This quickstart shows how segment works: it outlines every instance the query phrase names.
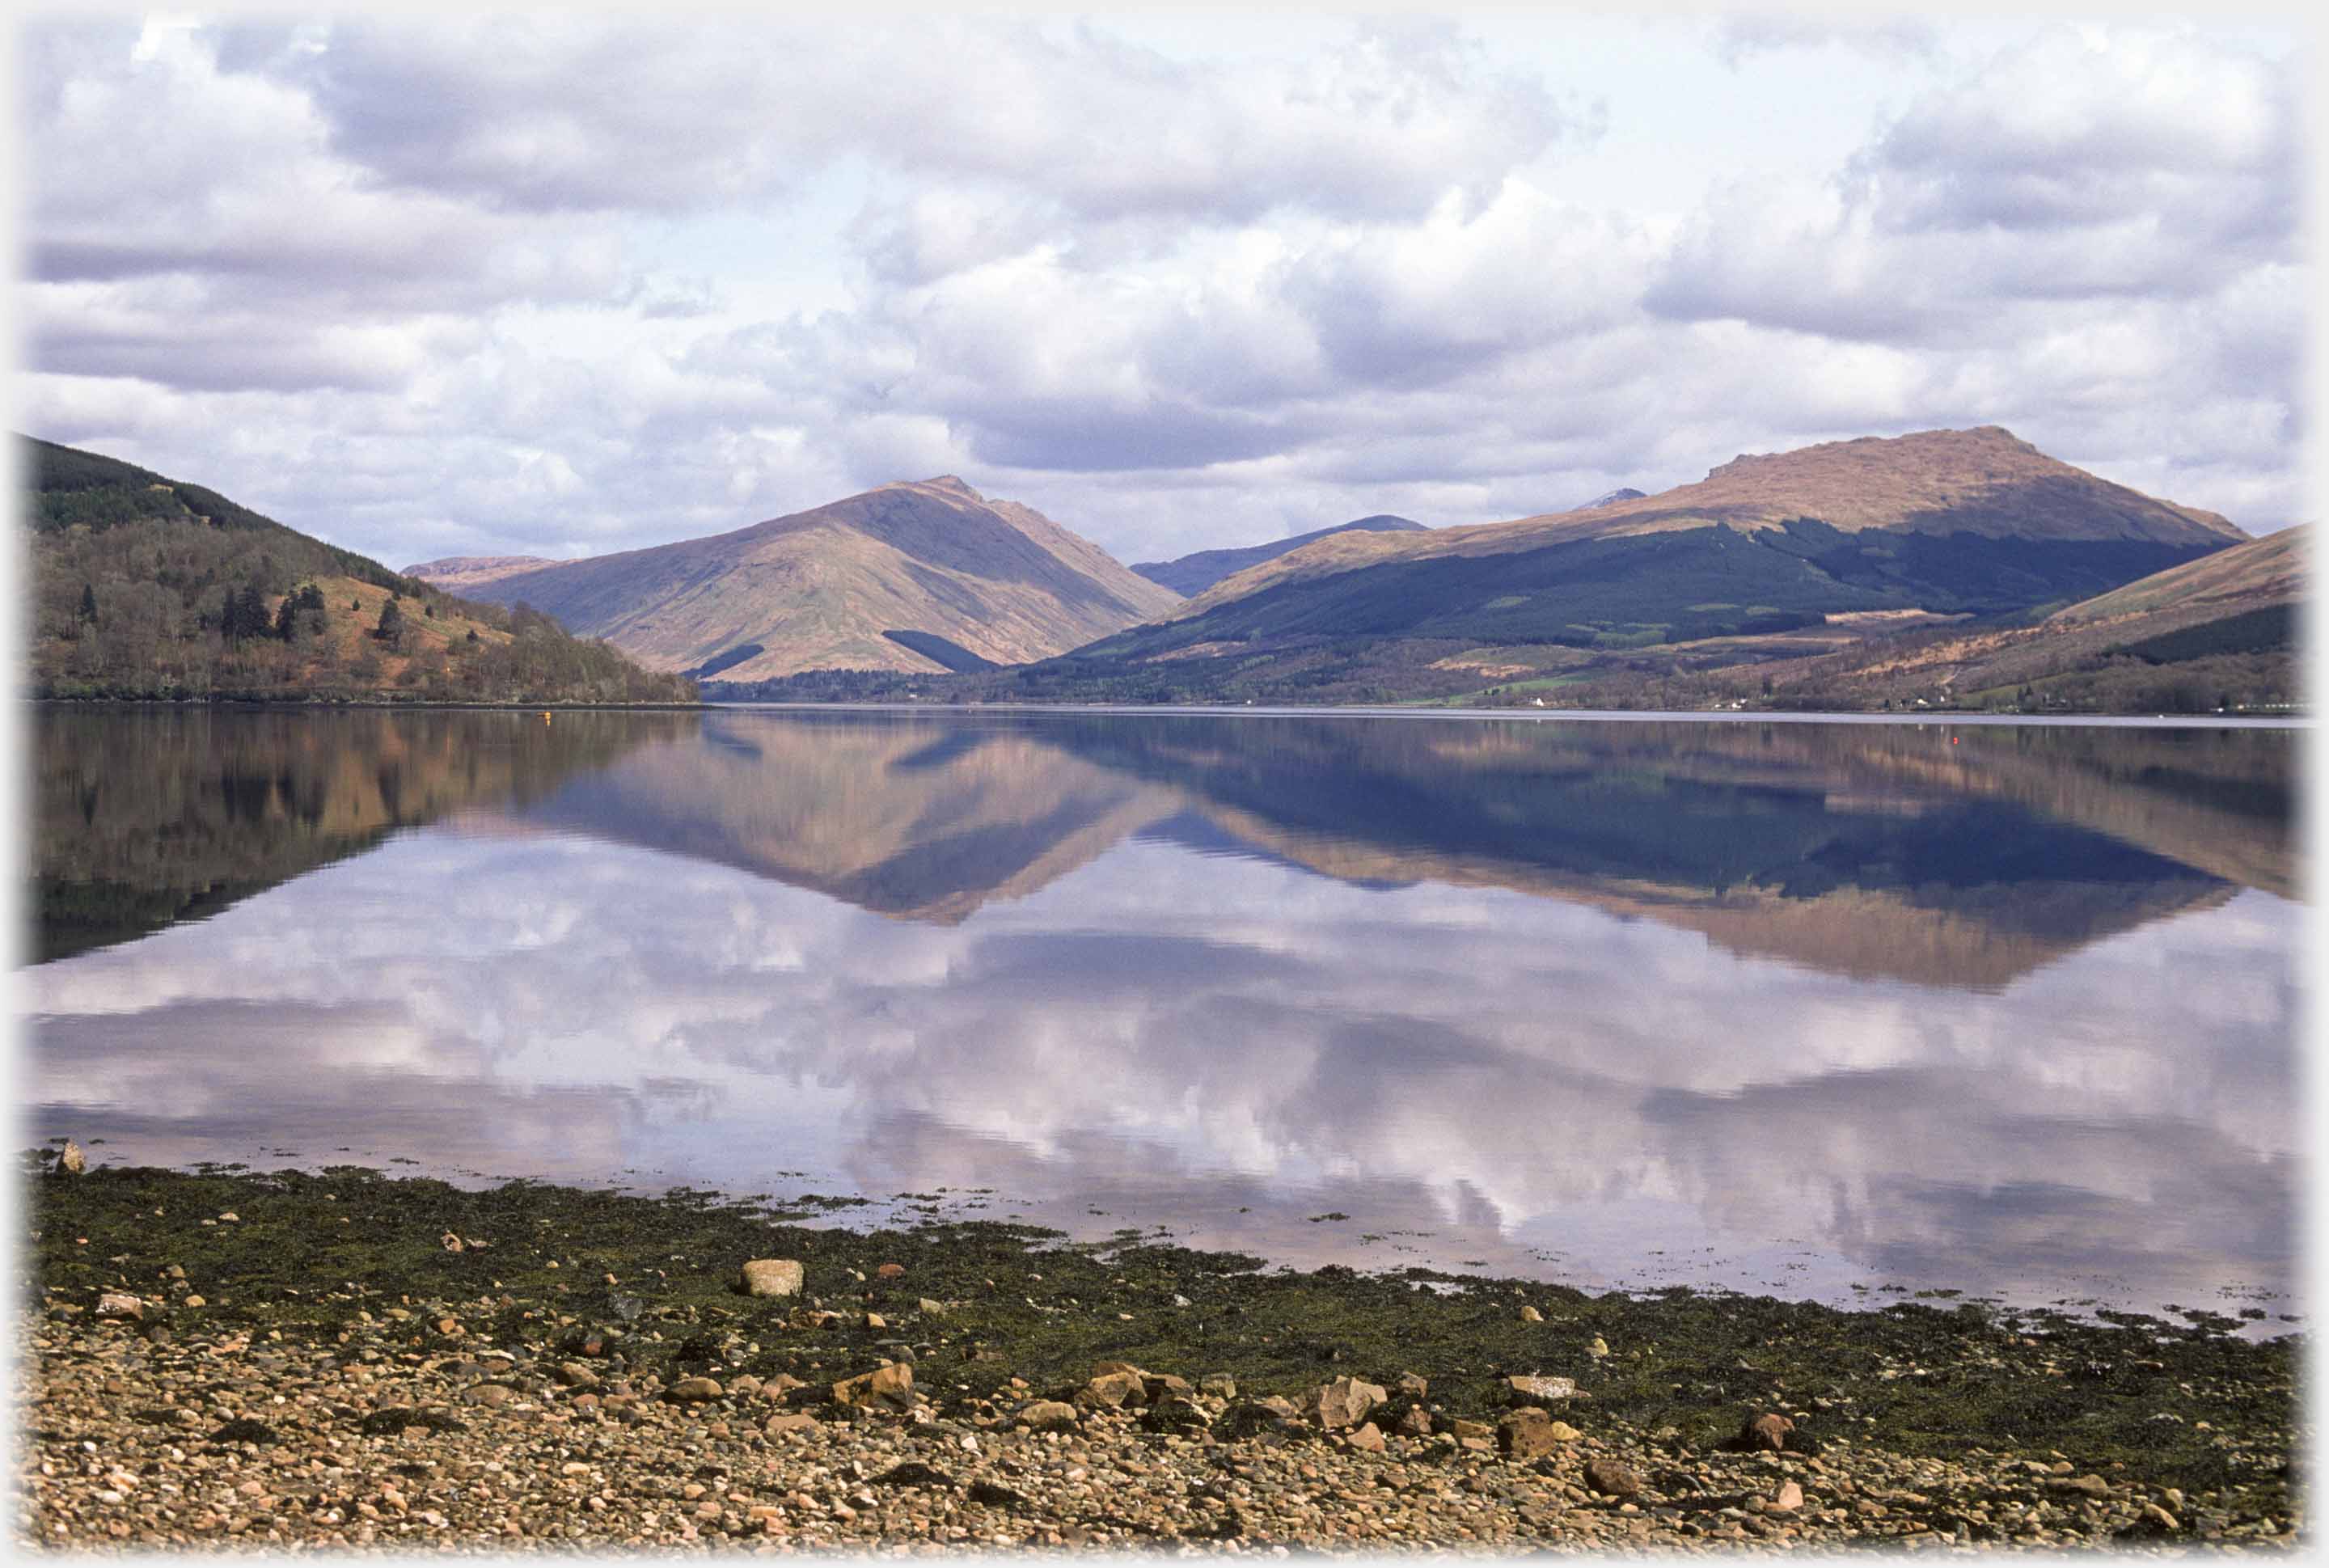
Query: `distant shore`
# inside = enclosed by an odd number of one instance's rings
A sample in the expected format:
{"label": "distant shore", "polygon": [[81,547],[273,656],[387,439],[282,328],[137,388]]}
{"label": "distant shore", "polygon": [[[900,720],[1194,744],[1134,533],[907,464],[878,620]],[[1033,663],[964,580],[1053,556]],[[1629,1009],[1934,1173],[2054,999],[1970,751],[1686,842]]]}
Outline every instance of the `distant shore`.
{"label": "distant shore", "polygon": [[[314,1173],[108,1168],[55,1175],[27,1155],[22,1540],[51,1546],[340,1544],[419,1547],[684,1545],[740,1537],[843,1547],[1024,1544],[1392,1547],[1904,1545],[2291,1545],[2298,1338],[2243,1339],[2239,1318],[2191,1310],[2181,1323],[2107,1312],[2101,1321],[1944,1301],[1862,1311],[1676,1288],[1639,1297],[1424,1271],[1273,1270],[1259,1259],[974,1222],[862,1233],[799,1223],[854,1200],[803,1198],[788,1210],[687,1190],[650,1197],[523,1183],[479,1191],[344,1167]],[[799,1263],[797,1294],[746,1295],[741,1265],[757,1258]]]}
{"label": "distant shore", "polygon": [[459,702],[419,699],[265,696],[231,694],[195,697],[80,697],[33,694],[24,699],[31,704],[78,708],[162,708],[180,711],[199,708],[240,708],[306,711],[326,709],[480,711],[701,712],[709,704],[704,703],[655,702],[622,703],[534,700],[499,702]]}
{"label": "distant shore", "polygon": [[1586,722],[1700,721],[1740,723],[1849,723],[1928,726],[1994,726],[2305,729],[2314,723],[2312,715],[2136,715],[2102,714],[2004,715],[1990,713],[1798,711],[1452,708],[1367,705],[977,704],[736,701],[714,698],[700,704],[705,709],[906,713],[1033,713],[1080,714],[1268,717],[1368,717],[1517,722]]}

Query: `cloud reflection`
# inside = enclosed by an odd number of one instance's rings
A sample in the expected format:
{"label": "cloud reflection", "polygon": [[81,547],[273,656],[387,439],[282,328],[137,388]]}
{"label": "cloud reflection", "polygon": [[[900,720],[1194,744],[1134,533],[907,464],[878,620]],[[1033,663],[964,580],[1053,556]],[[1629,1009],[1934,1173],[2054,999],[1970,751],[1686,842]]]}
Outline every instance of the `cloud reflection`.
{"label": "cloud reflection", "polygon": [[[2071,945],[2003,985],[1941,987],[1754,957],[1682,925],[1509,888],[1434,879],[1388,887],[1325,877],[1287,859],[1203,854],[1158,835],[1112,838],[966,918],[904,921],[731,864],[582,835],[429,829],[277,888],[209,921],[28,971],[35,1131],[108,1137],[113,1156],[177,1162],[295,1146],[310,1161],[348,1144],[457,1167],[595,1181],[626,1170],[760,1191],[783,1169],[875,1194],[984,1185],[1030,1206],[991,1209],[1099,1231],[1149,1223],[1295,1260],[1392,1264],[1420,1256],[1589,1280],[1630,1277],[1651,1248],[1768,1261],[1799,1240],[1811,1270],[1781,1287],[1830,1289],[1872,1275],[2031,1299],[2093,1295],[2145,1304],[2291,1282],[2296,906],[2264,892],[2223,890],[2176,914]],[[1436,1233],[1358,1247],[1358,1231]]]}

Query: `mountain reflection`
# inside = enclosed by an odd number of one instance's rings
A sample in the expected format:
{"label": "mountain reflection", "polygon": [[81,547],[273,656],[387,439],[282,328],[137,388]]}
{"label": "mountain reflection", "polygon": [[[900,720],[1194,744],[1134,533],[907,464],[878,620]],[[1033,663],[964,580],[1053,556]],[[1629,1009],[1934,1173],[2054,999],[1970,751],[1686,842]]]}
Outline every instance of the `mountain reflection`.
{"label": "mountain reflection", "polygon": [[2225,899],[2240,885],[2289,893],[2291,737],[2282,732],[2014,730],[1693,723],[1451,724],[1310,718],[1215,719],[726,713],[707,716],[703,741],[646,747],[516,814],[527,822],[712,860],[901,918],[957,922],[993,900],[1023,897],[1136,833],[1289,863],[1342,880],[1384,886],[1429,882],[1507,888],[1693,930],[1731,950],[1933,985],[2000,986],[2089,941]]}

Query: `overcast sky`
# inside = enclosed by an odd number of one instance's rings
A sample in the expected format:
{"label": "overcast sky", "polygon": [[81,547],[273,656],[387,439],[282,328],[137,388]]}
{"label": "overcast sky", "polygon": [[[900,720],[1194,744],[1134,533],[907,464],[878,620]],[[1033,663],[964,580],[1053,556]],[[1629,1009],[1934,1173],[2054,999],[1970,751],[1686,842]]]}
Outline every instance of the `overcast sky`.
{"label": "overcast sky", "polygon": [[2305,518],[2301,40],[2263,26],[1878,20],[1716,13],[1629,20],[1563,12],[1381,21],[1198,14],[972,20],[876,12],[838,28],[627,13],[508,20],[37,23],[19,36],[23,258],[18,428],[213,486],[285,522],[400,565],[450,553],[588,554],[724,531],[895,479],[948,474],[1035,506],[1129,561],[1263,540],[1385,510],[1435,524],[1492,521],[1693,480],[1731,456],[1861,434],[1998,422],[2068,461],[2265,532]]}

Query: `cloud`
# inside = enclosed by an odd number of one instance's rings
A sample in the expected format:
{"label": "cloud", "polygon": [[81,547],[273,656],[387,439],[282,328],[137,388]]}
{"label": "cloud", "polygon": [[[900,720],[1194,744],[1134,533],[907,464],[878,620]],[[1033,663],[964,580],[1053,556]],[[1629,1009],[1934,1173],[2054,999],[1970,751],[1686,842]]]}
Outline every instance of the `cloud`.
{"label": "cloud", "polygon": [[1714,46],[1717,56],[1736,71],[1758,55],[1787,49],[1814,49],[1839,45],[1878,57],[1929,57],[1942,49],[1941,31],[1931,24],[1904,18],[1879,22],[1802,13],[1745,13],[1725,16],[1719,24]]}
{"label": "cloud", "polygon": [[1317,24],[1268,43],[1183,35],[1173,53],[1100,24],[937,18],[844,28],[543,16],[471,20],[35,26],[25,31],[27,423],[193,480],[391,562],[464,553],[573,554],[719,532],[901,477],[944,470],[1035,505],[1129,560],[1252,542],[1388,510],[1437,524],[1488,521],[1694,478],[1721,458],[1835,437],[1998,421],[2070,459],[2256,524],[2300,517],[2298,376],[2310,269],[2296,228],[2296,69],[2205,33],[2051,27],[1975,58],[1954,30],[1736,18],[1714,40],[1747,92],[1773,51],[1855,48],[1903,82],[1896,112],[1756,177],[1589,205],[1568,193],[1572,157],[1616,156],[1650,121],[1707,136],[1656,99],[1654,73],[1582,76],[1501,23]]}
{"label": "cloud", "polygon": [[2298,235],[2296,125],[2293,70],[2190,35],[2055,27],[1919,97],[1829,180],[1779,176],[1724,186],[1690,220],[1645,297],[1651,311],[1681,319],[1730,317],[1827,335],[1934,344],[2020,328],[1999,320],[2015,306],[2208,298],[2256,269],[2293,261]]}
{"label": "cloud", "polygon": [[1278,206],[1374,214],[1428,207],[1451,184],[1480,187],[1584,126],[1537,82],[1497,69],[1486,50],[1444,27],[1400,23],[1362,32],[1294,65],[1240,67],[1169,59],[1089,26],[1059,28],[1011,21],[931,18],[900,26],[679,29],[620,20],[534,16],[414,27],[386,24],[336,24],[297,64],[338,154],[385,181],[523,211],[683,210],[780,195],[815,170],[854,156],[916,175],[1032,189],[1084,221],[1158,213],[1210,222],[1249,220]]}

